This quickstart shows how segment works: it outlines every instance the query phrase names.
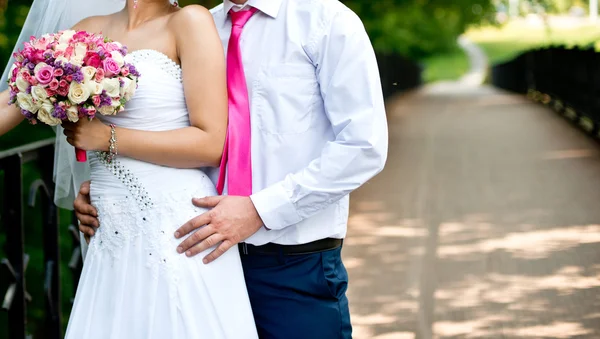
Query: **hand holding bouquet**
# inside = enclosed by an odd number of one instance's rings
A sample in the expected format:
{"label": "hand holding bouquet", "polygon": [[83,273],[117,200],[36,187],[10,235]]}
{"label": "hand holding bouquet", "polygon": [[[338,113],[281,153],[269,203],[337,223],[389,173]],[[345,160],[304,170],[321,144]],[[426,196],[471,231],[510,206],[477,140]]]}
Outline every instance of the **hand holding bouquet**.
{"label": "hand holding bouquet", "polygon": [[[41,122],[54,127],[65,121],[76,122],[84,118],[93,119],[97,113],[104,115],[114,115],[123,110],[125,103],[131,99],[135,92],[139,75],[134,66],[125,62],[126,48],[117,42],[109,40],[100,35],[81,31],[66,30],[53,34],[47,34],[38,38],[32,37],[25,47],[14,54],[15,62],[9,74],[10,104],[17,104],[21,109],[22,114],[33,124]],[[76,149],[77,161],[86,161],[86,151]]]}

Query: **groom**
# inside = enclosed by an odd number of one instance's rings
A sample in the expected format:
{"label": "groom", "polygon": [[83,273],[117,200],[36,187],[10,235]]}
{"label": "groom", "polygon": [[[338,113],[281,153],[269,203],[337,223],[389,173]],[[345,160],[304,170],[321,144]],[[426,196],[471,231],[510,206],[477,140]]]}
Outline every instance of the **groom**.
{"label": "groom", "polygon": [[[230,118],[228,139],[217,186],[224,186],[229,195],[194,199],[193,204],[212,210],[189,221],[176,232],[177,239],[197,230],[176,249],[183,255],[192,256],[216,246],[215,250],[204,259],[207,264],[234,246],[239,247],[251,303],[260,337],[278,339],[318,339],[351,338],[350,316],[346,294],[348,277],[341,259],[342,240],[346,234],[350,193],[382,170],[387,154],[387,125],[378,69],[372,46],[359,18],[338,0],[224,0],[223,4],[211,10],[227,53]],[[91,235],[97,222],[92,216],[94,210],[89,204],[89,183],[84,183],[75,204],[83,233]]]}

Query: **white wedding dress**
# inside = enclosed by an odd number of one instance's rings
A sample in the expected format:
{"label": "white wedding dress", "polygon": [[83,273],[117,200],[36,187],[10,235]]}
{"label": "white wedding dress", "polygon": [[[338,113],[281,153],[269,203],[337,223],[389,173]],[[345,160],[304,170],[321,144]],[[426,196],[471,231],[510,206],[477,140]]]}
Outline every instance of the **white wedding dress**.
{"label": "white wedding dress", "polygon": [[[201,170],[169,168],[118,156],[110,165],[94,152],[88,152],[91,171],[91,197],[93,205],[98,209],[100,226],[90,243],[79,284],[66,335],[68,339],[165,339],[173,338],[201,339],[249,339],[257,336],[238,251],[235,247],[213,263],[206,265],[201,260],[208,252],[190,258],[175,252],[180,241],[174,238],[174,231],[185,222],[204,211],[191,205],[191,198],[215,195],[216,191],[210,179]],[[127,61],[133,63],[141,74],[136,94],[126,106],[126,111],[114,116],[100,117],[104,122],[127,128],[151,131],[171,130],[190,126],[184,95],[180,67],[166,56],[154,50],[139,50],[127,55]]]}

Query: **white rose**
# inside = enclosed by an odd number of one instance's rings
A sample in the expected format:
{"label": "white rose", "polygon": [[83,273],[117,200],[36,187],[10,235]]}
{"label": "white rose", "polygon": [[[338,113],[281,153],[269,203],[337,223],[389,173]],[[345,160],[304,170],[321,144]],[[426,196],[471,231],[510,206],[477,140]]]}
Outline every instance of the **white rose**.
{"label": "white rose", "polygon": [[89,99],[90,95],[90,91],[82,84],[76,82],[72,82],[69,89],[68,97],[70,101],[76,104],[79,104],[84,102]]}
{"label": "white rose", "polygon": [[83,66],[84,60],[84,56],[80,56],[79,55],[75,56],[72,56],[70,60],[68,61],[72,64],[79,67]]}
{"label": "white rose", "polygon": [[96,72],[96,68],[90,66],[86,66],[81,68],[81,72],[83,73],[84,78],[84,82],[86,82],[92,79],[94,76]]}
{"label": "white rose", "polygon": [[74,122],[78,122],[79,118],[78,109],[76,106],[72,106],[66,109],[67,116],[69,121]]}
{"label": "white rose", "polygon": [[59,39],[59,43],[62,44],[68,44],[76,33],[74,30],[67,30],[63,31]]}
{"label": "white rose", "polygon": [[102,80],[102,86],[104,90],[105,90],[107,95],[113,98],[118,97],[120,93],[120,84],[118,79],[116,78],[108,79],[110,78],[106,78]]}
{"label": "white rose", "polygon": [[15,83],[17,87],[20,92],[25,92],[30,86],[29,82],[24,79],[21,75],[18,75],[16,79]]}
{"label": "white rose", "polygon": [[31,94],[33,98],[37,101],[41,102],[47,99],[48,95],[46,90],[43,86],[39,85],[38,85],[31,87]]}
{"label": "white rose", "polygon": [[42,62],[41,62],[35,66],[34,70],[34,74],[37,74],[42,67],[49,66],[46,63]]}
{"label": "white rose", "polygon": [[55,51],[65,52],[69,46],[69,44],[65,43],[58,43],[54,48]]}
{"label": "white rose", "polygon": [[116,114],[116,108],[111,105],[106,105],[108,106],[103,106],[98,109],[98,112],[102,114],[103,115],[112,115]]}
{"label": "white rose", "polygon": [[123,55],[118,51],[114,51],[111,53],[112,60],[113,58],[118,65],[120,69],[121,68],[124,66],[125,61]]}
{"label": "white rose", "polygon": [[21,108],[30,112],[35,113],[37,112],[40,106],[40,104],[35,104],[33,100],[33,98],[30,94],[22,93],[22,92],[17,94],[17,102],[20,108]]}
{"label": "white rose", "polygon": [[83,43],[78,43],[75,45],[74,52],[75,56],[81,57],[84,58],[87,53],[88,49],[87,50],[87,45]]}
{"label": "white rose", "polygon": [[42,105],[37,114],[37,119],[46,124],[51,126],[55,126],[61,123],[61,120],[52,116],[52,113],[54,109],[54,106],[49,101],[45,101]]}
{"label": "white rose", "polygon": [[128,101],[134,96],[136,89],[137,86],[136,81],[134,81],[126,77],[124,77],[120,79],[122,79],[124,83],[121,89],[120,93],[121,97]]}
{"label": "white rose", "polygon": [[101,84],[93,80],[89,80],[91,81],[85,81],[83,84],[88,90],[90,93],[90,95],[97,95],[102,93],[103,87]]}

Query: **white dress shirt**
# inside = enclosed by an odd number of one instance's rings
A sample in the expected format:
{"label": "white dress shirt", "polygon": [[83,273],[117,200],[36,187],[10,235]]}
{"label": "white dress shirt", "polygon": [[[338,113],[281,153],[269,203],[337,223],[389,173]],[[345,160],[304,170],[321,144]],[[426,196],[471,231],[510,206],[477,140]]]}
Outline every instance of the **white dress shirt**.
{"label": "white dress shirt", "polygon": [[388,141],[387,124],[378,68],[372,45],[358,16],[337,0],[248,0],[245,6],[237,6],[229,0],[225,0],[223,4],[211,10],[223,44],[227,50],[231,29],[231,22],[227,14],[230,9],[243,10],[251,6],[259,10],[244,27],[240,43],[250,102],[251,122],[253,193],[251,198],[266,227],[247,240],[249,244],[260,245],[271,242],[281,244],[301,244],[325,238],[343,238],[346,234],[349,205],[349,194],[382,170],[386,161]]}

